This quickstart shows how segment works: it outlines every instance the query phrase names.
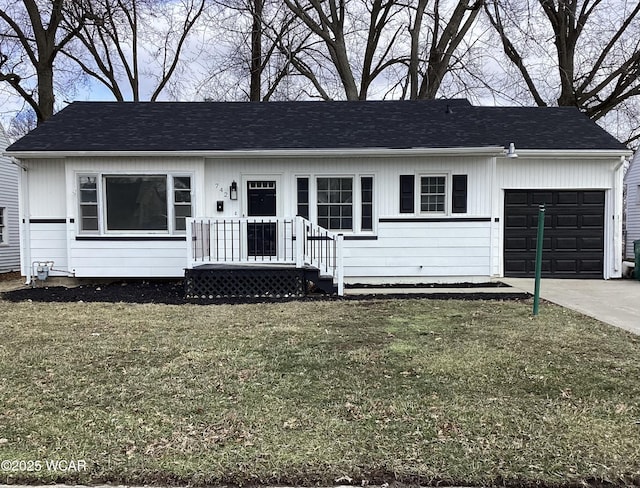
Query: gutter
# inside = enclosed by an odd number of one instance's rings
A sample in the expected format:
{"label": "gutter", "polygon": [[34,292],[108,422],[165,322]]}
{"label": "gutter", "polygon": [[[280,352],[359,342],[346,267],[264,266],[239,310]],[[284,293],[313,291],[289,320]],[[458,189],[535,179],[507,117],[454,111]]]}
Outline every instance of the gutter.
{"label": "gutter", "polygon": [[[79,157],[178,157],[213,158],[287,158],[362,157],[421,156],[506,156],[507,151],[505,147],[499,146],[484,146],[482,147],[462,147],[428,148],[417,147],[407,148],[363,148],[341,149],[266,149],[244,150],[196,150],[178,151],[144,150],[136,151],[130,150],[120,151],[116,150],[104,151],[5,151],[3,155],[23,159],[33,159]],[[594,149],[565,149],[561,150],[547,149],[517,149],[518,156],[522,158],[571,158],[592,159],[628,157],[632,156],[633,151],[622,149]]]}
{"label": "gutter", "polygon": [[478,155],[487,156],[500,156],[505,154],[505,148],[501,146],[488,146],[484,147],[434,148],[368,148],[346,149],[288,149],[246,150],[206,150],[184,151],[89,151],[13,151],[5,152],[6,155],[22,159],[60,158],[69,157],[177,157],[242,158],[298,158],[303,157],[312,158],[335,157],[378,157],[401,156],[458,156],[463,155],[474,156]]}
{"label": "gutter", "polygon": [[620,158],[630,157],[633,153],[632,151],[623,149],[617,150],[609,149],[605,150],[599,149],[594,150],[584,149],[565,149],[561,150],[545,149],[520,149],[516,147],[518,156],[521,158],[531,158],[535,157],[560,159],[569,158],[594,159],[609,158],[613,157]]}

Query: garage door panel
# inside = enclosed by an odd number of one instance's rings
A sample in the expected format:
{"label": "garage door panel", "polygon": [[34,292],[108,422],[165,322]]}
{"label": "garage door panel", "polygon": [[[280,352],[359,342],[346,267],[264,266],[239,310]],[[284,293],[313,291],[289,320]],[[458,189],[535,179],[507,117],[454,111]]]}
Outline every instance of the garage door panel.
{"label": "garage door panel", "polygon": [[605,199],[604,192],[600,191],[582,191],[583,197],[582,201],[583,205],[590,205],[601,206],[604,208]]}
{"label": "garage door panel", "polygon": [[555,240],[555,244],[552,249],[563,250],[569,250],[576,251],[578,248],[578,239],[575,237],[557,237]]}
{"label": "garage door panel", "polygon": [[544,204],[551,204],[553,201],[553,193],[549,191],[532,191],[532,200],[529,202],[537,205]]}
{"label": "garage door panel", "polygon": [[513,216],[506,217],[506,225],[512,228],[520,228],[525,229],[529,226],[528,219],[527,215],[517,215]]}
{"label": "garage door panel", "polygon": [[561,191],[557,193],[557,198],[555,202],[558,205],[578,205],[578,193],[574,191]]}
{"label": "garage door panel", "polygon": [[578,215],[557,215],[555,225],[556,228],[578,228]]}
{"label": "garage door panel", "polygon": [[527,239],[524,237],[510,237],[505,240],[506,245],[510,248],[515,249],[528,249],[527,244]]}
{"label": "garage door panel", "polygon": [[557,259],[554,261],[555,267],[554,271],[557,273],[578,273],[578,263],[576,259]]}
{"label": "garage door panel", "polygon": [[602,259],[583,259],[580,261],[581,267],[581,271],[583,272],[598,273],[602,273]]}
{"label": "garage door panel", "polygon": [[598,228],[598,229],[603,227],[603,220],[604,214],[587,214],[581,216],[581,227],[584,228]]}
{"label": "garage door panel", "polygon": [[602,247],[602,240],[598,238],[592,237],[594,238],[588,237],[582,237],[580,240],[580,249],[585,250],[591,250],[600,251]]}
{"label": "garage door panel", "polygon": [[557,277],[578,277],[595,278],[602,277],[604,254],[604,207],[605,191],[560,190],[556,191],[538,190],[505,190],[504,267],[506,276],[534,276],[538,212],[538,207],[541,202],[546,202],[545,223],[545,232],[543,244],[543,275]]}
{"label": "garage door panel", "polygon": [[528,273],[527,264],[527,259],[521,258],[523,259],[519,259],[515,257],[511,259],[506,263],[505,268],[505,273],[513,273],[524,274]]}
{"label": "garage door panel", "polygon": [[[527,240],[527,247],[522,249],[529,251],[535,251],[537,244],[537,236],[531,235]],[[553,249],[553,238],[549,236],[545,236],[543,239],[543,250],[549,250]]]}
{"label": "garage door panel", "polygon": [[528,199],[526,193],[520,192],[512,192],[505,195],[505,203],[512,206],[520,205],[524,206],[528,206]]}

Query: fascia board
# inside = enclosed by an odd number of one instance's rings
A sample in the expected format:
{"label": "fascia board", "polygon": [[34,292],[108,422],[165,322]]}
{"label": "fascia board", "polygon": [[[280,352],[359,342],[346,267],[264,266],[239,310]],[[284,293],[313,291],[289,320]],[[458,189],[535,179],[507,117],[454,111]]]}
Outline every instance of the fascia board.
{"label": "fascia board", "polygon": [[516,161],[520,158],[538,158],[573,159],[577,158],[584,159],[595,159],[629,157],[634,153],[629,150],[555,150],[545,149],[541,150],[533,149],[518,149],[516,145],[516,152],[518,158],[504,158],[512,161]]}
{"label": "fascia board", "polygon": [[401,156],[500,156],[505,154],[505,148],[500,146],[488,146],[490,147],[436,148],[372,148],[350,149],[281,149],[269,150],[189,151],[18,151],[5,153],[15,158],[26,159],[89,157],[194,157],[217,158],[297,158],[304,157],[311,158],[334,157],[378,157]]}

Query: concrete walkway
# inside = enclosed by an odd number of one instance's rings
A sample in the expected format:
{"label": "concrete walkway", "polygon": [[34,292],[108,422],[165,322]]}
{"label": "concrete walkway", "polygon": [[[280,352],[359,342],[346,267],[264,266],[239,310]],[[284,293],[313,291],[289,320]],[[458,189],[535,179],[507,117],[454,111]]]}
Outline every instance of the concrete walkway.
{"label": "concrete walkway", "polygon": [[[609,324],[619,327],[640,335],[640,281],[629,279],[606,280],[550,279],[543,278],[541,282],[540,293],[541,298],[592,317]],[[500,281],[513,287],[533,294],[535,285],[533,279],[523,278],[501,278]]]}

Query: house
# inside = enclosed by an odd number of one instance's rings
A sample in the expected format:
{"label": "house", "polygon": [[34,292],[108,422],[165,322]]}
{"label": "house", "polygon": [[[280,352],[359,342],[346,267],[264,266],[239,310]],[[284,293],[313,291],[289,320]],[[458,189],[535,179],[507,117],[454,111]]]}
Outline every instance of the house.
{"label": "house", "polygon": [[464,100],[413,101],[220,103],[160,102],[74,102],[6,150],[27,169],[25,176],[23,274],[31,276],[34,264],[52,262],[54,269],[80,278],[125,277],[177,277],[202,266],[253,270],[265,265],[318,268],[341,284],[378,284],[444,282],[480,282],[503,276],[524,277],[533,275],[538,206],[546,203],[543,275],[566,278],[615,278],[622,275],[622,166],[630,151],[576,109],[544,107],[477,107]]}
{"label": "house", "polygon": [[626,188],[626,203],[625,207],[626,219],[625,246],[625,258],[630,259],[634,259],[634,241],[640,240],[640,153],[636,152],[627,171],[624,181]]}
{"label": "house", "polygon": [[0,274],[20,270],[19,206],[19,167],[8,157],[1,154],[9,144],[8,137],[0,124]]}

